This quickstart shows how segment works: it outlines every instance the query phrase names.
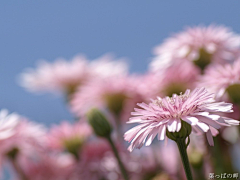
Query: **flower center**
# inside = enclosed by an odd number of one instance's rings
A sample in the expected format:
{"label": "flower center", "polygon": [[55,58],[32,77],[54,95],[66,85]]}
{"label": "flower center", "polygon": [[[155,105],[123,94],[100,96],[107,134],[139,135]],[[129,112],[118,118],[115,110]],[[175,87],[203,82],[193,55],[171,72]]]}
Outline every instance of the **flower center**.
{"label": "flower center", "polygon": [[239,94],[240,90],[240,84],[232,84],[234,85],[230,85],[226,90],[227,94],[228,92],[229,97],[233,103],[240,104],[240,92]]}
{"label": "flower center", "polygon": [[[187,113],[187,114],[191,112],[196,110],[197,108],[197,106],[191,106],[190,109],[186,109],[182,110],[181,105],[182,104],[188,99],[189,95],[184,94],[180,93],[180,95],[171,97],[166,97],[167,103],[171,105],[173,108],[173,110],[170,110],[162,101],[162,99],[159,99],[153,102],[154,103],[164,110],[164,111],[168,111],[170,113],[167,115],[163,115],[161,118],[161,120],[167,118],[180,118]],[[176,104],[176,97],[178,100],[177,106]]]}
{"label": "flower center", "polygon": [[105,102],[106,100],[107,107],[114,115],[119,116],[123,108],[124,102],[125,101],[127,97],[122,93],[116,93],[114,94],[107,94],[104,96]]}
{"label": "flower center", "polygon": [[202,73],[206,66],[208,66],[211,62],[212,54],[208,53],[204,48],[200,48],[199,51],[199,57],[193,61],[195,65],[199,67],[202,71]]}
{"label": "flower center", "polygon": [[14,160],[16,158],[19,153],[19,149],[16,147],[13,148],[8,152],[6,154],[8,157]]}
{"label": "flower center", "polygon": [[164,92],[165,95],[170,97],[174,94],[178,94],[178,95],[185,91],[186,89],[185,85],[183,83],[175,82],[173,83],[169,83],[171,84],[167,85],[163,92]]}
{"label": "flower center", "polygon": [[76,136],[66,139],[63,140],[63,144],[66,150],[71,153],[77,158],[78,158],[78,155],[79,151],[83,144],[84,140],[83,138]]}

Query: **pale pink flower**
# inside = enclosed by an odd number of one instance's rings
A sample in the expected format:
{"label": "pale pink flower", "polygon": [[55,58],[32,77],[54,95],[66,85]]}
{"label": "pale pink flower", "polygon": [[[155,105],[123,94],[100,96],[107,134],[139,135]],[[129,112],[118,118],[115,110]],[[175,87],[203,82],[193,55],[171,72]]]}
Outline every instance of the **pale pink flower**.
{"label": "pale pink flower", "polygon": [[186,30],[175,35],[165,40],[163,44],[156,47],[154,51],[156,56],[150,65],[150,69],[153,71],[158,71],[173,64],[178,61],[182,61],[186,59],[190,61],[196,61],[200,56],[201,50],[204,50],[205,55],[209,57],[212,63],[218,62],[222,63],[233,60],[239,55],[240,43],[240,36],[234,33],[229,29],[223,26],[217,26],[211,25],[207,27],[200,26],[187,28]]}
{"label": "pale pink flower", "polygon": [[121,177],[117,162],[112,152],[111,148],[107,142],[99,139],[100,140],[88,142],[83,148],[80,154],[80,161],[78,165],[76,166],[78,167],[74,175],[76,180],[79,179],[86,179],[97,180],[103,178],[108,179],[117,180]]}
{"label": "pale pink flower", "polygon": [[57,149],[62,150],[68,148],[65,146],[71,145],[72,142],[74,144],[72,145],[77,145],[81,146],[87,139],[92,134],[92,130],[90,126],[86,123],[85,122],[81,123],[82,122],[77,122],[73,124],[68,123],[70,122],[64,121],[59,125],[56,125],[51,128],[49,133],[48,136],[48,146],[54,149]]}
{"label": "pale pink flower", "polygon": [[15,113],[10,114],[9,115],[7,110],[1,110],[0,113],[0,155],[3,159],[5,155],[14,148],[18,148],[19,149],[21,153],[28,153],[37,149],[42,150],[45,143],[46,134],[46,132],[44,127],[38,124],[31,122],[29,122],[26,118],[19,115]]}
{"label": "pale pink flower", "polygon": [[55,154],[51,154],[46,152],[47,153],[44,153],[38,154],[38,157],[21,157],[18,162],[20,165],[26,177],[31,180],[68,180],[72,173],[73,173],[76,163],[73,157],[69,154],[59,153]]}
{"label": "pale pink flower", "polygon": [[21,74],[20,79],[20,84],[27,89],[34,92],[44,92],[48,91],[53,92],[59,92],[72,93],[76,87],[84,83],[92,78],[104,78],[109,76],[113,76],[121,74],[125,74],[127,71],[127,66],[124,62],[120,60],[118,61],[114,61],[112,56],[106,55],[97,59],[93,61],[88,61],[84,56],[80,55],[75,57],[70,61],[67,61],[63,59],[58,59],[53,63],[49,63],[44,61],[40,63],[36,69],[29,69],[25,72]]}
{"label": "pale pink flower", "polygon": [[[0,113],[0,165],[2,165],[10,161],[13,156],[16,161],[19,157],[28,155],[33,154],[44,151],[45,147],[45,142],[46,132],[44,127],[38,124],[31,122],[29,122],[26,118],[19,115],[15,113],[9,114],[7,110],[1,110]],[[14,155],[13,152],[17,152],[17,154]]]}
{"label": "pale pink flower", "polygon": [[79,116],[85,115],[92,107],[96,107],[102,109],[108,109],[112,114],[116,116],[116,115],[122,117],[119,119],[123,119],[124,115],[126,112],[130,113],[129,110],[133,110],[134,104],[143,100],[142,95],[142,90],[137,88],[139,86],[140,80],[138,77],[132,76],[120,76],[118,77],[111,77],[99,80],[92,81],[78,89],[78,91],[72,96],[71,107],[72,111]]}
{"label": "pale pink flower", "polygon": [[212,135],[216,135],[218,133],[217,129],[218,129],[222,126],[239,125],[239,121],[217,115],[217,113],[224,112],[232,112],[232,104],[223,102],[216,102],[213,98],[214,94],[211,94],[206,91],[205,88],[196,88],[191,93],[188,89],[184,94],[180,95],[173,94],[173,97],[158,98],[154,100],[150,104],[140,103],[138,105],[141,109],[135,107],[135,112],[132,112],[133,117],[127,123],[139,123],[141,124],[133,128],[126,132],[124,136],[126,141],[131,142],[131,144],[127,150],[132,151],[135,147],[140,148],[146,143],[146,147],[150,145],[158,133],[158,140],[164,140],[166,136],[166,129],[170,132],[178,132],[181,128],[181,120],[182,120],[188,123],[192,126],[194,132],[199,133],[206,133],[209,144],[213,145]]}
{"label": "pale pink flower", "polygon": [[143,79],[143,80],[145,87],[148,91],[145,91],[146,95],[144,96],[148,98],[153,98],[157,96],[170,96],[175,93],[175,94],[179,94],[181,92],[185,91],[185,90],[194,88],[194,84],[200,74],[200,70],[190,62],[188,61],[183,61],[180,63],[176,63],[164,71],[159,72],[155,73],[150,73],[146,75]]}
{"label": "pale pink flower", "polygon": [[19,123],[19,115],[15,114],[16,113],[9,114],[7,110],[5,109],[4,109],[0,111],[0,140],[4,140],[11,137],[16,134],[15,129]]}
{"label": "pale pink flower", "polygon": [[177,148],[176,148],[174,143],[171,142],[166,145],[168,146],[161,146],[157,148],[154,149],[155,155],[156,153],[157,160],[161,165],[161,166],[164,170],[166,172],[170,175],[175,176],[173,175],[177,175],[179,167],[179,157]]}
{"label": "pale pink flower", "polygon": [[199,86],[205,87],[211,92],[216,94],[216,98],[222,98],[225,93],[227,88],[231,85],[236,84],[240,84],[240,59],[239,59],[235,61],[234,62],[233,64],[217,65],[207,68],[204,75],[200,78],[198,85]]}
{"label": "pale pink flower", "polygon": [[[81,179],[85,179],[98,180],[102,178],[110,180],[122,180],[122,176],[119,167],[118,163],[113,153],[111,148],[107,142],[103,140],[98,139],[87,143],[83,148],[80,155],[80,161],[77,167],[78,167],[74,176],[76,180]],[[127,169],[131,180],[138,180],[143,177],[144,173],[151,172],[156,169],[156,163],[154,158],[150,152],[146,153],[136,154],[129,154],[123,147],[118,144],[117,147],[121,159],[125,165],[126,169]]]}

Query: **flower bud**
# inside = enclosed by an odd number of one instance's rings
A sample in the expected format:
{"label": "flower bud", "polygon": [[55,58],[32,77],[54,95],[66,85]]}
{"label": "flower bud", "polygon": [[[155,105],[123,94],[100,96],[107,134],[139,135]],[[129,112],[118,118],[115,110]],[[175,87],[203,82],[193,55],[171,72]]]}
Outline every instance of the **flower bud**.
{"label": "flower bud", "polygon": [[232,84],[234,85],[230,85],[226,90],[227,94],[228,92],[229,97],[233,103],[239,104],[240,106],[240,92],[239,94],[240,90],[240,84]]}
{"label": "flower bud", "polygon": [[107,119],[102,112],[95,108],[92,108],[87,114],[89,124],[91,125],[96,135],[102,137],[109,137],[111,133],[112,129],[112,128],[110,124]]}
{"label": "flower bud", "polygon": [[167,129],[166,134],[169,139],[170,139],[174,141],[180,140],[184,140],[191,134],[192,128],[190,124],[186,123],[186,122],[181,120],[181,128],[179,132],[169,132]]}

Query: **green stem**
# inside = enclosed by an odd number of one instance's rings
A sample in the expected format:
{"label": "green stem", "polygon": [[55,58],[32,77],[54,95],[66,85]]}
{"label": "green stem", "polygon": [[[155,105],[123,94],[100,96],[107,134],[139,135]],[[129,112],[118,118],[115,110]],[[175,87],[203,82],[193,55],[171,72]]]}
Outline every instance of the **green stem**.
{"label": "green stem", "polygon": [[175,142],[177,143],[178,147],[181,157],[181,158],[184,168],[187,179],[188,180],[193,180],[191,170],[190,165],[187,154],[186,147],[187,147],[185,143],[185,139],[177,139]]}
{"label": "green stem", "polygon": [[127,172],[121,160],[116,147],[113,141],[112,142],[112,138],[110,136],[108,137],[107,138],[107,139],[111,147],[118,162],[120,170],[124,179],[125,180],[129,180]]}

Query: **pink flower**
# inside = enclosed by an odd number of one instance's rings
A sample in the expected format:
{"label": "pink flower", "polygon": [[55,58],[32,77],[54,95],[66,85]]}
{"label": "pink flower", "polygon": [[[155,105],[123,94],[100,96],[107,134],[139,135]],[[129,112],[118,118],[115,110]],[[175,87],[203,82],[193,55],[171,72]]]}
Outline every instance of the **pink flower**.
{"label": "pink flower", "polygon": [[4,158],[5,155],[14,148],[18,148],[21,154],[22,153],[26,153],[26,154],[36,150],[37,149],[42,150],[46,139],[46,132],[44,127],[35,123],[31,122],[29,122],[26,118],[14,113],[10,114],[9,115],[7,110],[1,110],[0,113],[0,158]]}
{"label": "pink flower", "polygon": [[[74,176],[76,180],[81,179],[99,180],[99,178],[114,180],[118,180],[122,179],[120,171],[119,166],[110,146],[106,141],[99,139],[96,142],[96,140],[88,142],[83,148],[81,153],[80,160],[79,164],[77,165],[77,169]],[[131,180],[138,180],[143,177],[144,173],[151,172],[156,169],[156,165],[155,160],[151,152],[146,153],[136,154],[129,154],[123,147],[118,145],[117,148],[123,162],[128,170],[129,175]]]}
{"label": "pink flower", "polygon": [[207,88],[210,92],[212,92],[216,94],[216,98],[222,98],[225,93],[227,89],[230,85],[236,84],[240,84],[240,58],[233,63],[234,64],[217,65],[207,68],[204,75],[200,78],[198,85],[198,86],[202,86]]}
{"label": "pink flower", "polygon": [[81,146],[92,133],[92,130],[90,126],[86,123],[82,123],[78,122],[73,124],[71,124],[65,121],[58,126],[55,126],[51,128],[48,136],[48,143],[51,148],[61,150],[71,148],[73,146],[77,146],[79,149]]}
{"label": "pink flower", "polygon": [[[137,88],[141,80],[134,76],[120,76],[118,77],[111,77],[99,80],[92,81],[78,89],[78,90],[73,96],[71,103],[71,108],[73,112],[79,116],[85,115],[92,107],[96,107],[102,109],[106,109],[110,111],[113,115],[123,117],[127,113],[129,109],[133,109],[135,103],[140,101],[141,103],[142,99],[142,90]],[[122,119],[124,118],[119,118]]]}
{"label": "pink flower", "polygon": [[155,153],[155,157],[161,166],[163,168],[164,172],[168,173],[170,175],[176,176],[178,172],[179,168],[179,161],[178,152],[177,148],[176,148],[174,143],[170,141],[166,146],[161,146],[161,144],[152,150],[151,151]]}
{"label": "pink flower", "polygon": [[47,152],[39,154],[38,155],[37,157],[21,157],[18,162],[19,162],[23,171],[28,179],[35,180],[45,180],[43,179],[50,180],[65,180],[69,179],[69,178],[73,172],[75,164],[75,161],[73,157],[69,154],[60,153],[56,154],[49,154]]}
{"label": "pink flower", "polygon": [[143,80],[145,84],[145,89],[149,89],[146,92],[146,97],[151,98],[153,98],[157,96],[170,96],[173,94],[178,94],[181,92],[185,91],[186,89],[190,89],[194,88],[194,83],[200,74],[200,72],[198,68],[188,61],[183,61],[180,63],[176,63],[164,71],[162,71],[155,73],[149,73]]}
{"label": "pink flower", "polygon": [[206,91],[205,88],[196,88],[191,93],[188,89],[184,94],[180,95],[173,94],[173,97],[158,98],[154,100],[150,104],[140,103],[138,105],[141,109],[135,107],[135,112],[132,112],[133,117],[127,123],[139,123],[141,124],[133,128],[126,132],[124,136],[126,141],[131,142],[131,144],[127,150],[132,151],[135,147],[140,148],[146,143],[146,147],[150,145],[157,134],[159,140],[164,140],[166,135],[166,129],[170,132],[178,132],[181,128],[181,120],[182,120],[188,123],[192,126],[194,132],[199,133],[206,133],[209,144],[213,145],[212,135],[216,135],[218,133],[217,129],[218,129],[222,126],[239,125],[239,121],[217,115],[216,113],[223,112],[232,112],[232,104],[223,102],[216,102],[213,98],[214,94],[211,94]]}
{"label": "pink flower", "polygon": [[54,63],[42,62],[39,64],[36,70],[30,69],[20,75],[20,84],[27,89],[34,92],[43,92],[47,91],[54,92],[59,92],[72,93],[77,86],[82,84],[92,78],[104,78],[110,76],[116,76],[120,74],[125,74],[127,71],[127,65],[122,61],[113,61],[113,59],[110,55],[106,55],[94,61],[88,62],[86,58],[82,56],[78,56],[74,57],[71,61],[67,61],[63,59],[57,59]]}
{"label": "pink flower", "polygon": [[[76,180],[79,179],[86,179],[97,180],[102,178],[113,179],[118,180],[120,176],[121,178],[120,171],[118,168],[118,164],[112,152],[111,148],[107,142],[99,139],[100,140],[88,142],[83,148],[80,155],[80,161],[78,165],[76,166],[78,167],[74,175]],[[111,177],[112,175],[112,178],[108,178]]]}
{"label": "pink flower", "polygon": [[200,59],[198,58],[203,58],[206,63],[218,62],[222,63],[233,60],[239,55],[240,51],[240,36],[234,33],[229,29],[223,26],[217,26],[211,25],[207,27],[198,26],[198,27],[187,28],[186,31],[177,34],[165,40],[165,42],[161,45],[156,47],[154,51],[156,56],[150,65],[150,69],[153,71],[158,71],[164,68],[173,64],[178,61],[182,61],[186,59],[192,62]]}
{"label": "pink flower", "polygon": [[35,154],[36,152],[40,152],[44,151],[45,148],[46,132],[44,127],[38,124],[31,122],[30,122],[25,118],[15,113],[9,114],[7,110],[1,110],[0,113],[0,165],[4,164],[7,162],[16,161],[23,156]]}

